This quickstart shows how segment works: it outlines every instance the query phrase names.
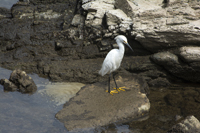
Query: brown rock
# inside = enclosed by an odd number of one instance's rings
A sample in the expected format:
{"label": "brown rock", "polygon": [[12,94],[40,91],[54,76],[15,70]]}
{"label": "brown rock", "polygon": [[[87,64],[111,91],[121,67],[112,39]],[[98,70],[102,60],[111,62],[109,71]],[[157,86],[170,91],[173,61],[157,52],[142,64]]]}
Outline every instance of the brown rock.
{"label": "brown rock", "polygon": [[[64,105],[64,108],[56,114],[56,118],[60,120],[60,121],[64,123],[66,128],[71,131],[71,130],[97,127],[98,126],[104,126],[116,122],[125,122],[134,119],[139,118],[145,114],[149,112],[150,104],[148,99],[145,94],[148,93],[148,86],[144,80],[145,79],[129,74],[122,77],[118,77],[117,82],[119,86],[126,86],[127,90],[117,94],[111,95],[105,91],[107,90],[107,82],[100,82],[85,86],[80,90],[74,98],[70,99],[70,101]],[[111,87],[114,86],[114,82],[111,82]]]}

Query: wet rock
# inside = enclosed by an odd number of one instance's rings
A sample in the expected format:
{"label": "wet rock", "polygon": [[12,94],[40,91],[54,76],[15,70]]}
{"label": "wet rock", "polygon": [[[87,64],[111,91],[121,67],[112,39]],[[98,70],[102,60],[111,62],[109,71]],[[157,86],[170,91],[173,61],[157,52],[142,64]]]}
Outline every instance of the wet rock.
{"label": "wet rock", "polygon": [[1,79],[0,82],[0,84],[4,86],[4,90],[9,91],[17,91],[17,86],[13,83],[7,79]]}
{"label": "wet rock", "polygon": [[11,18],[12,16],[11,15],[11,11],[10,10],[6,8],[0,7],[0,19],[7,18]]}
{"label": "wet rock", "polygon": [[[142,78],[128,74],[122,77],[118,77],[117,82],[120,86],[126,86],[127,90],[118,94],[113,95],[113,96],[106,92],[107,88],[107,82],[100,82],[89,85],[87,85],[80,90],[75,97],[71,98],[69,102],[65,104],[63,109],[56,114],[56,118],[65,124],[65,126],[69,131],[87,128],[93,128],[99,126],[104,126],[113,123],[117,122],[118,123],[139,118],[145,114],[149,112],[150,105],[149,101],[146,95],[148,92],[148,87],[146,83]],[[114,88],[114,81],[110,83]]]}
{"label": "wet rock", "polygon": [[183,99],[182,95],[178,94],[168,94],[168,96],[167,94],[165,98],[169,105],[176,107],[180,107],[183,101]]}
{"label": "wet rock", "polygon": [[175,133],[179,132],[190,133],[196,133],[200,132],[200,123],[198,119],[193,116],[189,116],[185,118],[186,119],[177,124],[172,127],[168,132],[169,133]]}
{"label": "wet rock", "polygon": [[1,83],[4,87],[5,90],[10,91],[16,91],[16,90],[21,92],[24,93],[34,93],[37,89],[37,87],[31,77],[26,74],[27,73],[18,69],[16,70],[14,70],[11,74],[9,80],[7,79],[1,79]]}
{"label": "wet rock", "polygon": [[[160,65],[166,69],[169,72],[175,76],[188,81],[195,82],[199,82],[200,80],[199,76],[200,76],[199,70],[199,66],[198,57],[197,57],[199,54],[194,52],[196,51],[198,51],[198,49],[194,50],[193,48],[183,48],[185,47],[179,49],[181,50],[180,54],[178,54],[186,63],[181,61],[178,57],[178,56],[169,52],[160,52],[155,54],[151,56],[151,59],[156,63]],[[190,56],[188,56],[190,51],[191,54],[192,50],[194,51],[193,57],[190,53]],[[186,49],[188,50],[188,52],[187,54]],[[187,63],[190,62],[189,64]]]}
{"label": "wet rock", "polygon": [[165,78],[158,77],[160,78],[152,79],[152,80],[148,82],[148,85],[151,87],[161,87],[159,86],[166,87],[168,86],[172,83],[168,82],[170,81]]}
{"label": "wet rock", "polygon": [[30,5],[27,3],[21,2],[16,3],[18,4],[13,5],[11,9],[12,13],[12,15],[14,18],[23,19],[33,19],[34,17],[34,15],[35,7]]}

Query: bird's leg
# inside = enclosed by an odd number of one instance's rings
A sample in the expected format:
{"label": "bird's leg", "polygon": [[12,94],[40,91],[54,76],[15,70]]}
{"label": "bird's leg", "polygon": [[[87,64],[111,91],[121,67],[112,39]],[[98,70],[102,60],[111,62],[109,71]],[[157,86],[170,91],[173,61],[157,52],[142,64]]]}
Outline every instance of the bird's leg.
{"label": "bird's leg", "polygon": [[110,91],[110,82],[111,72],[109,75],[108,86],[108,90],[105,92],[111,93],[109,94],[113,95],[113,93],[118,93],[118,91],[114,90]]}
{"label": "bird's leg", "polygon": [[111,72],[109,75],[108,88],[108,93],[110,93],[110,78]]}
{"label": "bird's leg", "polygon": [[113,71],[113,77],[116,87],[117,88],[113,88],[120,92],[121,91],[125,91],[125,89],[122,89],[126,87],[118,87],[118,85],[117,85],[114,75],[115,77],[115,73]]}

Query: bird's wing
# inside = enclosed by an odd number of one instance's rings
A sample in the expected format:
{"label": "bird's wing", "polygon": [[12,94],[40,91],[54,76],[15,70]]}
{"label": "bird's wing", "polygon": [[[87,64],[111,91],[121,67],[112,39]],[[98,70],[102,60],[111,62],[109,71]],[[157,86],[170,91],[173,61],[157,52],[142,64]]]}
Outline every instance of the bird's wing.
{"label": "bird's wing", "polygon": [[106,58],[105,58],[103,63],[102,66],[101,71],[100,69],[99,74],[103,76],[108,73],[110,73],[114,71],[116,67],[115,65],[115,61],[117,50],[118,49],[113,49],[107,54]]}

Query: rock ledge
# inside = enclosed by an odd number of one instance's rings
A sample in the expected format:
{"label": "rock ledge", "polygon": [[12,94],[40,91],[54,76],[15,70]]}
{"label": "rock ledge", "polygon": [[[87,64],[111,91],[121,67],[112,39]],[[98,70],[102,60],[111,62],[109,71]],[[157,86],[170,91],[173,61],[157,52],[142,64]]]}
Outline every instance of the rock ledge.
{"label": "rock ledge", "polygon": [[[100,126],[104,126],[113,123],[117,122],[118,123],[122,122],[126,122],[130,120],[137,119],[147,114],[150,108],[150,103],[145,93],[148,93],[148,86],[143,78],[135,76],[129,74],[123,77],[118,77],[117,82],[119,86],[126,86],[127,90],[118,94],[113,95],[113,96],[105,92],[107,88],[107,82],[100,82],[85,86],[79,91],[75,97],[71,99],[68,103],[66,103],[63,109],[56,114],[56,118],[63,122],[68,130],[73,130],[90,128],[94,128]],[[111,87],[114,87],[114,82],[111,82]]]}

